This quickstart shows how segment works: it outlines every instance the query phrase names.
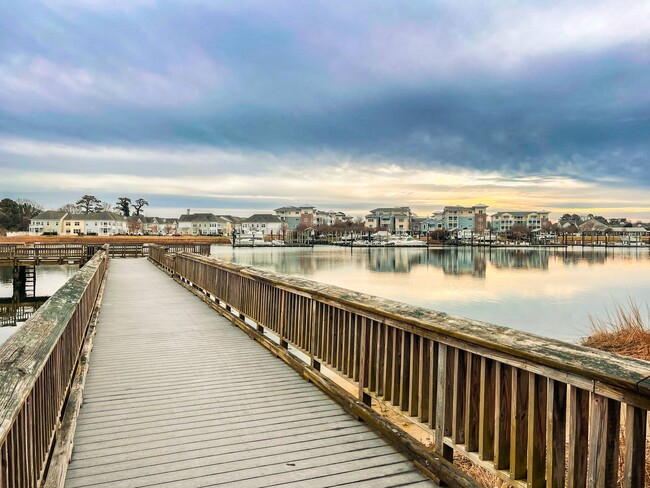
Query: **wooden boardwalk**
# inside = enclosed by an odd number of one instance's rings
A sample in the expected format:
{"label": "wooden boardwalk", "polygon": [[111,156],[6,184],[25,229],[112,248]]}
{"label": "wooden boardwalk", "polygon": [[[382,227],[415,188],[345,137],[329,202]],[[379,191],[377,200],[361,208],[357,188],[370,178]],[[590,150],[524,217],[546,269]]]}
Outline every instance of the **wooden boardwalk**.
{"label": "wooden boardwalk", "polygon": [[97,486],[126,487],[163,486],[199,487],[220,485],[245,486],[405,486],[434,486],[413,464],[365,424],[348,415],[341,407],[217,313],[144,259],[111,262],[81,411],[75,437],[73,455],[66,481],[68,487]]}

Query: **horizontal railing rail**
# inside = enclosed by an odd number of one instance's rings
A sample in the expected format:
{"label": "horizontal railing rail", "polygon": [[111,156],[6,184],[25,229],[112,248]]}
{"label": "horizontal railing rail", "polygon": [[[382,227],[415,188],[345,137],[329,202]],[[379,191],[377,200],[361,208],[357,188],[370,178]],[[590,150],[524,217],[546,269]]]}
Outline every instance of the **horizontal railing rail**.
{"label": "horizontal railing rail", "polygon": [[108,263],[107,246],[97,252],[92,259],[65,284],[11,337],[0,348],[0,487],[34,487],[41,483],[71,382],[74,376],[87,328],[92,315],[97,297]]}
{"label": "horizontal railing rail", "polygon": [[[69,259],[80,260],[89,259],[103,244],[52,243],[54,244],[21,245],[5,244],[0,245],[0,260],[32,261],[61,260]],[[150,244],[144,243],[111,243],[109,250],[111,257],[143,257],[148,255]],[[164,247],[170,252],[189,252],[204,255],[210,255],[210,243],[174,243]]]}
{"label": "horizontal railing rail", "polygon": [[[233,314],[277,336],[282,347],[292,346],[310,358],[312,368],[319,371],[321,364],[358,385],[358,399],[369,405],[371,397],[390,403],[432,431],[437,455],[451,463],[456,452],[511,486],[556,487],[609,486],[642,487],[645,481],[647,412],[650,407],[650,363],[473,320],[466,319],[315,282],[184,253],[170,255],[160,248],[150,251],[150,259],[167,269],[171,274],[199,289]],[[619,455],[622,461],[622,479],[618,479]]]}

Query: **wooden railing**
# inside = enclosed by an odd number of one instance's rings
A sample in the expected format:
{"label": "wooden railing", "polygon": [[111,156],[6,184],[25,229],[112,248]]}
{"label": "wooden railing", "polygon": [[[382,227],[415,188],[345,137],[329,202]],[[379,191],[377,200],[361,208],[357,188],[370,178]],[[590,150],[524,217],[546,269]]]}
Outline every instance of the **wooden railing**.
{"label": "wooden railing", "polygon": [[[464,319],[335,287],[183,253],[172,256],[158,250],[149,254],[151,259],[167,268],[175,277],[191,285],[242,323],[255,323],[257,331],[277,335],[280,348],[292,347],[309,357],[313,371],[323,365],[358,385],[358,400],[369,405],[372,397],[392,404],[433,432],[439,464],[433,471],[453,485],[464,479],[447,475],[457,470],[451,464],[456,452],[511,486],[585,487],[644,486],[646,458],[647,411],[650,407],[650,364],[490,324]],[[619,456],[622,463],[622,480],[618,480]]]}
{"label": "wooden railing", "polygon": [[[29,261],[37,264],[43,261],[62,261],[69,260],[82,261],[93,256],[96,251],[101,248],[102,244],[74,244],[68,244],[0,245],[0,260],[24,262]],[[136,243],[116,243],[109,246],[110,257],[133,258],[148,256],[150,244]],[[178,243],[165,246],[170,252],[190,252],[203,255],[210,255],[210,243]]]}
{"label": "wooden railing", "polygon": [[0,348],[0,487],[33,487],[41,483],[71,382],[76,369],[80,352],[108,261],[108,251],[104,247],[60,289],[11,337]]}

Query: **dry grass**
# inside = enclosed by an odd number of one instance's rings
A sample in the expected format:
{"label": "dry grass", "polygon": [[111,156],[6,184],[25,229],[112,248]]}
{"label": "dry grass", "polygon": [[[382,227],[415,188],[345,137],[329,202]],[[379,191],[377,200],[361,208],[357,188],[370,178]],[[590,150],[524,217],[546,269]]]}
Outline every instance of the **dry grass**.
{"label": "dry grass", "polygon": [[128,243],[147,243],[170,244],[186,242],[199,243],[222,244],[226,245],[231,243],[228,237],[212,236],[137,236],[116,235],[118,236],[27,236],[5,237],[0,237],[0,243],[6,243],[10,244],[25,243],[29,244],[40,243],[44,244],[67,243]]}
{"label": "dry grass", "polygon": [[608,312],[604,317],[590,316],[592,334],[581,341],[582,345],[627,356],[650,361],[650,310],[646,307],[645,315],[637,304],[630,298],[626,304],[617,303],[613,313]]}
{"label": "dry grass", "polygon": [[[592,331],[591,335],[581,341],[582,345],[639,359],[650,361],[650,310],[646,304],[645,315],[640,306],[630,298],[626,304],[616,303],[614,312],[608,313],[603,317],[590,316]],[[620,434],[619,457],[619,478],[617,486],[622,486],[623,468],[624,464],[625,434],[623,428]],[[646,473],[645,486],[650,486],[650,437],[646,443]],[[622,424],[624,425],[625,410],[623,413]]]}

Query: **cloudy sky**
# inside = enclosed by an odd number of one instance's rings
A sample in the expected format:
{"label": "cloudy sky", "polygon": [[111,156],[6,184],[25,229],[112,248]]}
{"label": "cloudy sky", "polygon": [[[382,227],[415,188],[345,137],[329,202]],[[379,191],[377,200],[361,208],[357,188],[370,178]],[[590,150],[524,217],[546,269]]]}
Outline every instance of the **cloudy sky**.
{"label": "cloudy sky", "polygon": [[112,203],[120,195],[146,198],[151,204],[148,214],[176,215],[184,208],[246,214],[289,204],[308,203],[360,215],[378,205],[409,205],[423,216],[447,204],[486,203],[493,209],[544,208],[557,214],[566,211],[650,218],[650,2],[636,0],[502,1],[248,0],[25,0],[0,3],[0,196],[29,197],[51,208],[74,200],[88,192]]}

